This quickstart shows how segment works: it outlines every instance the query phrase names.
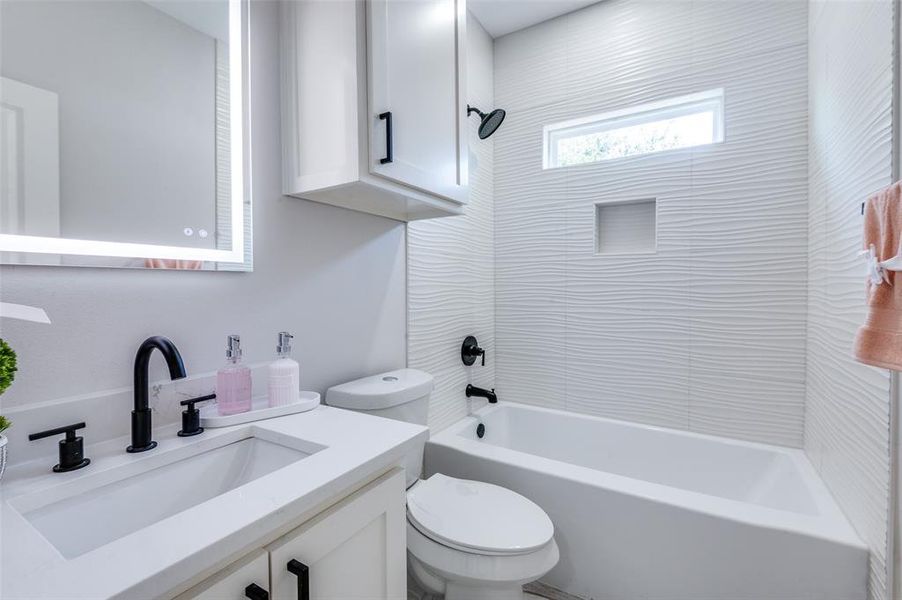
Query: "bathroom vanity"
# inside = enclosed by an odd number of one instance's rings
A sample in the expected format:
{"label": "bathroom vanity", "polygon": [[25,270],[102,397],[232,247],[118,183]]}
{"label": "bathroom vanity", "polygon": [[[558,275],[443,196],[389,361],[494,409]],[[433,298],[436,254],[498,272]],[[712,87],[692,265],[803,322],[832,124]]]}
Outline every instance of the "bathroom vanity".
{"label": "bathroom vanity", "polygon": [[47,460],[34,460],[9,469],[0,489],[0,518],[3,540],[0,561],[0,596],[7,598],[57,598],[73,594],[94,598],[304,598],[311,593],[333,597],[403,598],[406,593],[405,542],[405,477],[400,466],[406,453],[426,442],[427,428],[322,406],[311,412],[214,430],[192,438],[178,438],[171,427],[153,432],[159,448],[143,454],[127,454],[119,438],[85,447],[92,461],[88,468],[68,473],[53,473]]}

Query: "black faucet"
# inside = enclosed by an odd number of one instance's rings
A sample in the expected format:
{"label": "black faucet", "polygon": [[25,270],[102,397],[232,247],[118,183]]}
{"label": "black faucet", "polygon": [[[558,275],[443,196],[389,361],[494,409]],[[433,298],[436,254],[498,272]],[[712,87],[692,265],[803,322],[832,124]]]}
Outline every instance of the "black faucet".
{"label": "black faucet", "polygon": [[468,384],[466,388],[466,395],[468,398],[473,396],[486,398],[490,404],[497,403],[497,397],[494,391],[494,387],[491,391]]}
{"label": "black faucet", "polygon": [[158,349],[166,361],[170,375],[173,380],[184,378],[186,374],[185,368],[179,352],[174,344],[167,338],[160,336],[154,336],[146,339],[139,348],[135,357],[134,372],[134,408],[131,414],[131,444],[126,450],[131,453],[143,452],[155,448],[158,444],[151,439],[152,435],[152,425],[151,412],[148,402],[148,368],[151,355],[154,349]]}

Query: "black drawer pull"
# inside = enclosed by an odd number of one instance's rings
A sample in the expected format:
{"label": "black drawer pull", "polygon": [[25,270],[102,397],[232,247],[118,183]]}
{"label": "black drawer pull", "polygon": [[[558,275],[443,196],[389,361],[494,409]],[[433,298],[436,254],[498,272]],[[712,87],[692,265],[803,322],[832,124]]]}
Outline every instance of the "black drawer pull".
{"label": "black drawer pull", "polygon": [[390,111],[379,114],[379,120],[386,120],[386,156],[380,159],[381,164],[393,163],[393,157],[392,113]]}
{"label": "black drawer pull", "polygon": [[266,590],[254,583],[252,583],[245,588],[245,595],[248,599],[253,600],[269,600],[269,594]]}
{"label": "black drawer pull", "polygon": [[309,570],[308,566],[292,558],[287,564],[287,570],[291,573],[297,576],[297,583],[298,587],[297,594],[298,600],[310,600],[309,577]]}

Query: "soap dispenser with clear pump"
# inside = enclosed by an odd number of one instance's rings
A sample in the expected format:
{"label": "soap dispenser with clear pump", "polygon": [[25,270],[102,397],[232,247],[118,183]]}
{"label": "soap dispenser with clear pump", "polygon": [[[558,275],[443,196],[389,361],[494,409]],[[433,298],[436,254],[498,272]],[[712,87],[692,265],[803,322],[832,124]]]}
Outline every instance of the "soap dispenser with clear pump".
{"label": "soap dispenser with clear pump", "polygon": [[231,415],[249,411],[252,406],[252,389],[251,370],[241,363],[240,337],[236,335],[229,335],[227,342],[227,364],[217,372],[216,393],[218,411],[220,415]]}
{"label": "soap dispenser with clear pump", "polygon": [[279,332],[278,337],[277,352],[278,358],[269,365],[269,386],[268,390],[269,406],[273,407],[287,405],[297,402],[299,398],[299,363],[290,357],[292,335],[287,332]]}

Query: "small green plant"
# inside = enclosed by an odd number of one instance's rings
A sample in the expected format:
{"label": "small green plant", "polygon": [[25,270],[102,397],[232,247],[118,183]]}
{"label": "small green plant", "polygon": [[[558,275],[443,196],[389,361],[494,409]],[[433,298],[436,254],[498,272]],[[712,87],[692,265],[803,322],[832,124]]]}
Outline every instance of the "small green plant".
{"label": "small green plant", "polygon": [[[0,396],[6,391],[14,381],[17,368],[16,354],[6,341],[0,338]],[[0,415],[0,435],[4,431],[9,428],[11,424],[9,420]]]}
{"label": "small green plant", "polygon": [[0,338],[0,394],[4,393],[14,381],[17,368],[16,354],[6,341]]}

